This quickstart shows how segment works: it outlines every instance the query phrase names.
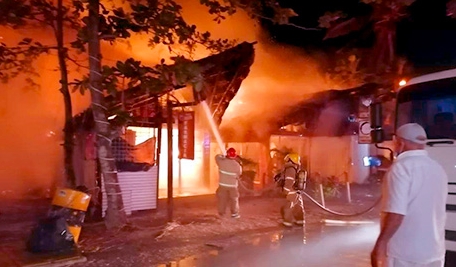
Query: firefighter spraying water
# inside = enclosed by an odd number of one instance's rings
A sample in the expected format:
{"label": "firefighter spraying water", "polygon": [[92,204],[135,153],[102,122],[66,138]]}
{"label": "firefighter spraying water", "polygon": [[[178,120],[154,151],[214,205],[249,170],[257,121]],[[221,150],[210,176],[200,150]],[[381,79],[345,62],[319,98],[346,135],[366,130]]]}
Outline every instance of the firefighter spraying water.
{"label": "firefighter spraying water", "polygon": [[218,203],[218,211],[219,215],[223,217],[228,205],[231,213],[231,217],[236,219],[240,218],[239,211],[239,199],[238,180],[242,173],[242,168],[238,161],[236,161],[237,154],[235,148],[230,148],[226,151],[226,155],[217,154],[215,158],[217,165],[219,169],[219,186],[216,192]]}
{"label": "firefighter spraying water", "polygon": [[[239,179],[242,173],[242,168],[240,163],[236,160],[237,156],[235,148],[229,148],[224,155],[219,153],[215,157],[216,163],[219,169],[219,186],[216,192],[218,209],[218,214],[223,217],[228,205],[233,219],[240,218],[239,211],[239,191],[238,187],[239,183]],[[201,104],[213,134],[214,135],[221,152],[224,153],[224,144],[217,127],[214,121],[208,105],[206,101],[201,101]]]}
{"label": "firefighter spraying water", "polygon": [[[283,185],[284,189],[289,187],[285,204],[282,209],[283,213],[283,224],[288,226],[294,222],[297,224],[304,224],[304,217],[303,196],[305,196],[312,202],[320,208],[327,212],[335,215],[348,217],[361,215],[370,211],[380,202],[380,198],[369,208],[360,212],[349,214],[334,211],[325,207],[306,193],[305,191],[307,175],[307,171],[300,168],[300,155],[293,153],[286,156],[285,160],[291,168],[285,171],[288,168],[284,168],[283,171],[274,177],[277,182],[282,183],[286,182],[286,177],[292,178],[294,182],[289,179],[290,185]],[[206,101],[204,100],[200,102],[217,143],[221,152],[222,153],[215,157],[223,156],[225,160],[229,160],[237,164],[235,168],[242,174],[242,167],[236,160],[237,155],[233,158],[229,158],[228,154],[232,153],[236,154],[236,150],[225,151],[225,147],[218,129],[214,121],[209,107]],[[245,190],[254,191],[245,187],[240,179],[240,174],[236,176],[236,182],[231,184],[236,185],[235,189],[237,193],[237,198],[235,193],[229,194],[228,193],[224,194],[225,203],[220,201],[219,212],[223,214],[224,212],[220,212],[223,205],[228,206],[228,201],[232,201],[229,203],[238,203],[239,194],[238,187],[239,185],[243,186]],[[239,218],[239,209],[233,205],[231,210],[233,218]],[[227,177],[222,178],[222,174],[226,171],[222,167],[219,178],[219,183],[221,177],[223,181]],[[264,191],[270,190],[270,188],[265,188]],[[237,173],[238,171],[233,171],[232,173]],[[234,198],[231,200],[225,200],[230,198]],[[294,214],[296,210],[298,214]],[[227,153],[225,156],[221,155]]]}

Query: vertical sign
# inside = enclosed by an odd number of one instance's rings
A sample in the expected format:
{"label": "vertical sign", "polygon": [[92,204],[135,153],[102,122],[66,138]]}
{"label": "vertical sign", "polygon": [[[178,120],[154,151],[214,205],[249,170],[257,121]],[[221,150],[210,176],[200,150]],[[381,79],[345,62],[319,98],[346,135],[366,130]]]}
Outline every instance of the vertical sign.
{"label": "vertical sign", "polygon": [[362,97],[359,99],[358,112],[359,123],[358,134],[358,143],[361,144],[368,144],[372,143],[371,135],[370,134],[371,130],[370,123],[370,105],[372,101],[371,97]]}
{"label": "vertical sign", "polygon": [[195,153],[195,115],[193,111],[183,111],[177,113],[178,117],[178,137],[179,159],[189,159],[193,160]]}

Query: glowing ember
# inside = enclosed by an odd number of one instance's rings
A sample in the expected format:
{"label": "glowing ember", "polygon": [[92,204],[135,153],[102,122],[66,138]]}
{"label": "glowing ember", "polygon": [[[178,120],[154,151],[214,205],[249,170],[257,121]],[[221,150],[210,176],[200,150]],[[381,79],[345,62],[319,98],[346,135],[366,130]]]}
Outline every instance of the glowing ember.
{"label": "glowing ember", "polygon": [[49,131],[46,136],[48,137],[52,137],[55,136],[55,132],[53,131]]}

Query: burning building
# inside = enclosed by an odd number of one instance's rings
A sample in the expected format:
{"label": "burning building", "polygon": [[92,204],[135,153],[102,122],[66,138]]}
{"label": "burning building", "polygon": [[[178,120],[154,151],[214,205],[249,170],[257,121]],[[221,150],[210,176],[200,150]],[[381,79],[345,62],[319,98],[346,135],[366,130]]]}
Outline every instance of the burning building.
{"label": "burning building", "polygon": [[[345,87],[327,80],[321,58],[310,57],[305,51],[292,47],[274,43],[268,35],[262,31],[261,26],[247,14],[241,10],[220,24],[214,22],[207,10],[194,0],[179,0],[183,8],[183,15],[188,23],[197,25],[201,31],[210,31],[214,38],[225,38],[251,42],[259,41],[255,48],[255,61],[250,68],[249,74],[240,85],[227,82],[223,85],[237,90],[227,90],[226,95],[214,94],[214,96],[226,97],[230,102],[211,99],[211,91],[207,97],[216,121],[220,124],[223,140],[228,145],[236,147],[240,154],[250,160],[249,166],[245,166],[252,174],[256,186],[260,186],[270,176],[267,164],[269,160],[269,135],[279,127],[273,120],[285,116],[288,110],[296,105],[310,94],[332,88]],[[23,88],[23,80],[19,79],[2,86],[0,102],[0,122],[8,126],[3,130],[0,142],[5,148],[0,156],[0,190],[9,189],[19,191],[25,191],[30,188],[49,188],[63,184],[64,170],[62,162],[62,138],[63,116],[58,110],[64,110],[59,90],[59,79],[56,71],[57,61],[54,55],[47,55],[36,61],[36,67],[41,75],[35,81],[41,85],[41,90],[24,92],[18,89]],[[181,194],[193,194],[190,189],[184,189],[185,185],[194,182],[191,187],[199,194],[212,191],[216,177],[211,157],[198,156],[207,153],[212,155],[220,150],[208,131],[197,131],[202,127],[208,127],[199,106],[174,108],[180,111],[195,112],[195,160],[178,159],[179,138],[173,139],[174,156],[173,175],[175,179],[174,185],[179,185],[179,173],[181,173]],[[163,58],[169,63],[170,54],[166,46],[149,47],[147,36],[133,35],[128,43],[102,44],[103,64],[113,64],[131,57],[140,60],[146,65],[154,66]],[[141,122],[126,129],[126,139],[131,146],[138,146],[157,153],[158,144],[167,144],[166,129],[158,130],[158,126],[147,121],[137,120]],[[3,41],[15,43],[25,37],[30,37],[45,44],[53,43],[47,30],[25,29],[2,32]],[[90,102],[88,94],[82,96],[75,92],[72,96],[74,114],[83,122],[85,112]],[[158,171],[160,177],[167,173],[163,159],[167,158],[163,148],[160,155],[143,157],[143,161],[162,166]],[[76,170],[81,183],[94,178],[87,173],[93,173],[96,166],[93,161],[82,162],[88,166]],[[192,91],[183,88],[175,91],[173,97],[182,103],[194,101]],[[69,79],[80,78],[82,69],[71,68]],[[93,158],[90,151],[81,150],[82,146],[78,146],[78,152],[82,157]],[[80,132],[77,137],[78,142],[93,142],[93,136],[79,136]],[[209,55],[199,47],[197,52],[192,56],[198,59]],[[134,94],[129,96],[124,92],[125,99],[150,100],[137,98]],[[165,108],[162,97],[158,102]],[[175,128],[174,133],[178,136],[179,129]],[[162,193],[167,187],[162,183]],[[221,80],[230,81],[229,77],[225,77]],[[66,36],[68,42],[73,36]],[[163,139],[158,143],[159,135]],[[166,179],[160,179],[164,184]]]}
{"label": "burning building", "polygon": [[[388,151],[380,149],[371,144],[369,123],[370,119],[369,106],[372,102],[381,100],[384,106],[384,125],[387,132],[391,134],[394,118],[392,118],[394,105],[391,92],[391,87],[377,84],[365,84],[354,88],[337,90],[328,90],[306,95],[301,101],[295,103],[281,112],[275,112],[275,117],[265,115],[264,120],[244,126],[242,136],[231,128],[225,128],[224,138],[241,151],[248,150],[250,154],[259,165],[256,169],[258,174],[253,182],[261,188],[264,184],[271,183],[274,173],[278,171],[283,163],[283,157],[288,153],[293,152],[301,155],[303,166],[309,171],[311,179],[315,177],[331,177],[343,182],[365,183],[372,170],[364,164],[367,157],[374,156],[381,156],[386,159],[390,157]],[[268,127],[263,127],[259,130],[255,127],[262,124]]]}
{"label": "burning building", "polygon": [[369,107],[372,102],[382,100],[385,110],[390,112],[384,113],[385,128],[387,132],[391,133],[392,125],[392,96],[390,87],[377,84],[366,84],[355,88],[340,90],[330,90],[313,94],[290,110],[282,119],[277,121],[280,128],[272,133],[271,146],[282,150],[293,149],[305,158],[303,163],[312,175],[317,173],[323,177],[334,177],[343,182],[366,183],[369,175],[370,168],[365,165],[364,159],[370,156],[384,155],[388,158],[388,154],[371,144]]}
{"label": "burning building", "polygon": [[[168,165],[172,163],[173,196],[194,195],[212,193],[217,185],[217,176],[211,174],[211,160],[219,151],[210,150],[212,141],[210,129],[199,103],[203,101],[207,102],[213,120],[219,124],[228,105],[239,89],[242,82],[248,74],[254,59],[254,44],[245,42],[223,52],[194,62],[201,68],[205,86],[201,92],[195,92],[191,87],[179,88],[169,93],[156,94],[146,93],[145,88],[131,89],[121,92],[118,97],[105,97],[111,112],[120,106],[133,117],[131,122],[119,126],[122,132],[112,143],[117,163],[119,180],[127,212],[155,208],[157,198],[167,197],[169,170]],[[102,187],[102,180],[98,173],[97,158],[94,152],[95,140],[93,117],[90,109],[74,117],[78,131],[77,146],[75,158],[75,168],[77,172],[77,184],[91,188]],[[116,116],[112,113],[111,123],[116,126]],[[168,140],[168,130],[172,130],[172,140]]]}

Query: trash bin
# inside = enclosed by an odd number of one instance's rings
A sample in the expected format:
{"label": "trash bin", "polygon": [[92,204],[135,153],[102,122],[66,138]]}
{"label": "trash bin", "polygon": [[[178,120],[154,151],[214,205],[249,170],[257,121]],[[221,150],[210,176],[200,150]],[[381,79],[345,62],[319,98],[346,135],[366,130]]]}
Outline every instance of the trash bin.
{"label": "trash bin", "polygon": [[55,194],[52,201],[52,209],[53,211],[63,215],[68,225],[68,231],[72,234],[74,238],[74,242],[77,243],[80,235],[82,225],[84,221],[85,215],[89,205],[91,197],[90,195],[83,192],[78,191],[70,189],[65,188],[63,189],[58,189]]}

